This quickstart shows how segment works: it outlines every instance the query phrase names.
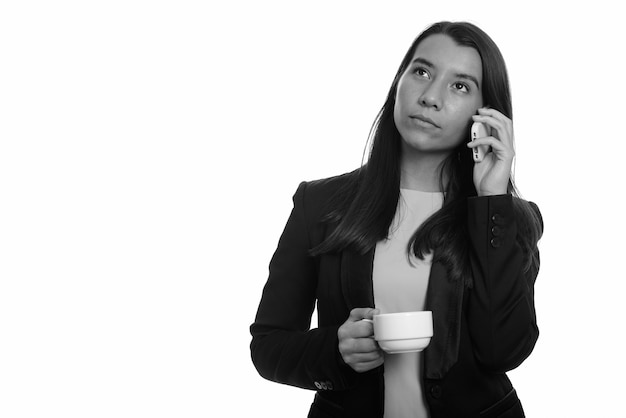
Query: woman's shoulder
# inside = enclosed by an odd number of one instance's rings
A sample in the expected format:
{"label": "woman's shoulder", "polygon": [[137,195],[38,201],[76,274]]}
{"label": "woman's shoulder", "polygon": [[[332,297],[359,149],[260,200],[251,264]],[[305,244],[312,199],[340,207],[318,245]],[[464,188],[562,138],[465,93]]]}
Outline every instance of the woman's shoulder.
{"label": "woman's shoulder", "polygon": [[322,216],[330,211],[336,205],[337,200],[341,200],[351,195],[356,189],[361,169],[356,170],[346,173],[326,178],[301,182],[294,196],[294,203],[296,206],[301,205],[306,208],[306,212],[314,218]]}
{"label": "woman's shoulder", "polygon": [[361,170],[360,168],[353,171],[330,177],[316,180],[302,182],[300,186],[306,188],[307,194],[312,194],[318,196],[328,195],[332,196],[340,190],[344,188],[354,186],[358,180]]}

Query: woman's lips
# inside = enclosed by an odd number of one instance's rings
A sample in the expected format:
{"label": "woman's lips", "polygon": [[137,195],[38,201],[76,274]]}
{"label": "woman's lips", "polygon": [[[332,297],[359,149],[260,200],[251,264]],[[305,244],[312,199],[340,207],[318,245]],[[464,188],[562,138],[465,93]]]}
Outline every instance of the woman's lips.
{"label": "woman's lips", "polygon": [[419,126],[426,128],[440,128],[433,120],[422,115],[411,115],[410,118]]}

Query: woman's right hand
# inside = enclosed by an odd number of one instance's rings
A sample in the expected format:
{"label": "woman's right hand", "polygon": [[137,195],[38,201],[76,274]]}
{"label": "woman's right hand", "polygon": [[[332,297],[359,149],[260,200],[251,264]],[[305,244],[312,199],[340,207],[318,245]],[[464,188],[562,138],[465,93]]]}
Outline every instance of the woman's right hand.
{"label": "woman's right hand", "polygon": [[383,353],[378,344],[374,338],[373,323],[369,321],[363,321],[363,319],[372,319],[373,315],[378,313],[378,309],[366,308],[355,308],[350,312],[350,316],[338,330],[339,350],[345,363],[358,372],[365,372],[375,368],[383,364],[384,360]]}

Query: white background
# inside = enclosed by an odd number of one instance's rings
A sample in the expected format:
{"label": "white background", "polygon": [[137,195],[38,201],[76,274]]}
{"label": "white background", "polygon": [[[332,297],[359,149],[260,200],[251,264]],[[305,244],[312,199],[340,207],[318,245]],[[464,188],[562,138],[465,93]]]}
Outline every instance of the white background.
{"label": "white background", "polygon": [[248,325],[253,321],[271,256],[291,208],[291,197],[299,182],[346,172],[359,166],[369,128],[384,99],[400,61],[415,36],[435,20],[468,20],[479,25],[498,43],[510,68],[517,144],[516,180],[524,196],[541,206],[546,228],[541,244],[542,266],[536,287],[536,301],[541,337],[530,359],[510,374],[529,417],[626,416],[623,406],[624,260],[623,173],[625,164],[623,26],[615,1],[554,2],[282,1],[85,1],[2,1],[0,8],[0,417],[126,417],[305,416],[314,393],[262,380],[250,362]]}

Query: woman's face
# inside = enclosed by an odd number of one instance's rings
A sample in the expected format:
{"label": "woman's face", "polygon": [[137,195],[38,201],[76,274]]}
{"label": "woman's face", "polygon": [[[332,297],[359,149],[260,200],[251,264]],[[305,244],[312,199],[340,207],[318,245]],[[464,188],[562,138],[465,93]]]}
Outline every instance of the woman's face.
{"label": "woman's face", "polygon": [[394,109],[394,121],[403,141],[402,148],[404,152],[433,153],[447,155],[464,139],[471,116],[483,105],[482,94],[482,62],[479,54],[474,48],[457,45],[453,39],[445,34],[432,35],[421,41],[414,54],[413,59],[400,79],[398,84]]}

